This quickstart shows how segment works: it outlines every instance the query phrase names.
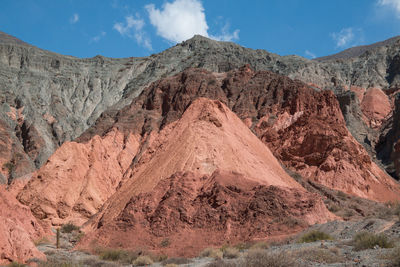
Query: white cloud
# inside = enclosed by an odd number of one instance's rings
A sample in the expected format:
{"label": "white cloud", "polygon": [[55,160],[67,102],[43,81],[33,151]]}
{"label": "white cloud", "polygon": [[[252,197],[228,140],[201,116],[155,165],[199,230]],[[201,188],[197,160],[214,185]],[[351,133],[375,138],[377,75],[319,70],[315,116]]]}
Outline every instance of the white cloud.
{"label": "white cloud", "polygon": [[348,46],[352,44],[355,38],[354,31],[353,33],[353,28],[345,28],[340,31],[341,32],[336,33],[332,33],[331,36],[336,43],[336,47],[339,48],[343,48]]}
{"label": "white cloud", "polygon": [[106,36],[106,32],[102,31],[99,35],[95,36],[93,38],[92,37],[90,41],[91,43],[93,42],[97,42],[101,39]]}
{"label": "white cloud", "polygon": [[237,28],[234,32],[230,33],[229,30],[230,26],[227,22],[221,30],[221,34],[216,36],[209,36],[213,39],[223,41],[229,41],[238,40],[239,38],[239,32],[240,32]]}
{"label": "white cloud", "polygon": [[135,39],[138,44],[141,45],[150,50],[152,50],[151,40],[150,39],[147,35],[143,28],[145,24],[144,20],[140,18],[138,14],[137,13],[136,18],[132,15],[125,17],[125,23],[122,22],[114,24],[113,29],[117,30],[122,36],[127,36],[127,37]]}
{"label": "white cloud", "polygon": [[151,24],[156,28],[158,35],[172,42],[181,42],[190,38],[197,34],[219,40],[230,41],[239,38],[239,30],[236,30],[232,33],[229,32],[229,23],[221,29],[221,34],[216,36],[211,36],[207,33],[209,28],[207,24],[204,8],[200,0],[175,0],[172,2],[166,2],[161,9],[157,9],[153,3],[145,6],[148,13]]}
{"label": "white cloud", "polygon": [[76,13],[74,13],[70,19],[71,20],[69,20],[71,24],[74,24],[78,22],[79,20],[79,15]]}
{"label": "white cloud", "polygon": [[400,0],[378,0],[378,5],[383,6],[385,6],[393,8],[399,18],[400,16]]}
{"label": "white cloud", "polygon": [[312,52],[308,50],[306,50],[305,53],[306,57],[310,58],[311,59],[317,58],[316,57],[316,55]]}

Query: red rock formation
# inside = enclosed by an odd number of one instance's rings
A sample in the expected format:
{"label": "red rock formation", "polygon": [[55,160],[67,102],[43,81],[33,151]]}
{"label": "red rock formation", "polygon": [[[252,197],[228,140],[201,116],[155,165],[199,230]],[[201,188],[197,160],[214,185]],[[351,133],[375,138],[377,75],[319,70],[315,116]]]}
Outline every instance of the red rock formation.
{"label": "red rock formation", "polygon": [[[46,165],[41,168],[19,196],[20,200],[30,206],[36,216],[56,224],[64,223],[71,220],[79,224],[98,211],[102,204],[115,190],[122,178],[129,165],[140,166],[140,162],[152,157],[152,150],[157,149],[153,140],[158,140],[158,145],[163,146],[159,133],[160,129],[169,128],[179,119],[190,104],[199,97],[218,99],[232,109],[260,139],[268,145],[276,157],[288,167],[299,172],[306,178],[311,179],[326,186],[359,196],[379,201],[398,200],[400,196],[399,186],[373,163],[362,146],[358,144],[348,131],[334,94],[330,91],[318,91],[301,82],[266,71],[255,72],[246,67],[239,70],[221,74],[212,73],[199,69],[189,69],[175,76],[158,81],[151,85],[128,106],[119,110],[112,110],[103,114],[94,127],[90,129],[75,142],[67,143],[56,152]],[[154,170],[161,164],[165,168],[156,172],[166,178],[174,174],[175,169],[162,163],[171,156],[167,155],[158,162],[153,162]],[[226,170],[236,170],[237,164],[232,160],[229,166],[226,160],[219,160],[218,164],[224,164]],[[191,162],[174,162],[176,166],[182,166],[176,170],[182,171],[185,164],[195,164],[197,159],[192,155]],[[212,145],[203,145],[203,151],[212,151]],[[209,163],[197,166],[202,170],[208,169]],[[258,175],[244,173],[247,178],[251,179]],[[207,174],[211,175],[214,169],[210,168]],[[176,143],[179,148],[182,144],[177,139]],[[241,159],[251,159],[252,154]],[[224,152],[228,159],[231,152]],[[139,172],[141,168],[135,168],[135,172]],[[131,137],[133,141],[126,143]],[[156,179],[152,186],[157,185]]]}
{"label": "red rock formation", "polygon": [[361,108],[363,113],[367,119],[366,123],[372,128],[379,128],[386,119],[388,115],[392,112],[391,104],[389,98],[381,89],[377,88],[370,88],[366,90],[361,102]]}
{"label": "red rock formation", "polygon": [[0,186],[0,264],[7,264],[13,261],[24,263],[28,260],[34,258],[45,260],[45,255],[37,250],[36,246],[34,245],[34,241],[39,239],[44,235],[44,231],[38,222],[32,214],[29,208],[19,203],[12,194],[7,192],[4,186]]}
{"label": "red rock formation", "polygon": [[139,147],[138,139],[133,135],[125,136],[114,128],[102,137],[96,136],[87,143],[66,142],[55,152],[41,169],[34,173],[32,178],[18,196],[19,200],[30,207],[34,215],[41,220],[49,221],[54,225],[59,225],[68,222],[72,222],[78,225],[82,224],[91,216],[96,213],[101,206],[115,191],[123,175],[130,165]]}
{"label": "red rock formation", "polygon": [[91,227],[96,231],[87,234],[82,246],[90,249],[93,242],[109,246],[121,246],[128,248],[147,247],[154,250],[159,250],[161,241],[167,237],[172,245],[166,252],[171,255],[192,256],[200,250],[211,245],[220,245],[226,242],[235,242],[257,238],[266,238],[282,233],[282,230],[292,232],[302,228],[294,223],[293,228],[286,226],[284,220],[301,221],[307,224],[321,223],[334,218],[327,210],[319,196],[309,193],[284,171],[270,151],[243,123],[239,118],[220,102],[199,98],[192,103],[179,120],[166,126],[153,140],[137,164],[128,171],[122,185],[103,207],[101,212],[89,221],[88,231]]}

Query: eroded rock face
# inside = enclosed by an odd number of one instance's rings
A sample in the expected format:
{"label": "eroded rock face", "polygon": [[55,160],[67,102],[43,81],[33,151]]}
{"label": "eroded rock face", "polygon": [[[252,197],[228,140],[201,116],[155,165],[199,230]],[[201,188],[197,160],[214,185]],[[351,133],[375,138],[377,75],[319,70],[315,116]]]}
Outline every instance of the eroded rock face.
{"label": "eroded rock face", "polygon": [[31,212],[29,208],[23,205],[16,200],[14,196],[7,191],[4,186],[0,186],[0,264],[7,264],[13,261],[24,263],[28,260],[35,258],[45,260],[46,258],[44,254],[38,251],[34,243],[36,241],[42,237],[45,233],[41,226]]}
{"label": "eroded rock face", "polygon": [[[164,238],[171,238],[171,255],[193,255],[211,244],[221,244],[225,240],[240,241],[280,234],[279,226],[284,217],[302,221],[305,225],[334,219],[317,195],[309,193],[284,171],[269,149],[251,132],[245,124],[220,101],[198,97],[186,110],[180,119],[165,126],[154,138],[138,162],[127,171],[121,186],[116,192],[104,205],[99,213],[89,221],[87,228],[93,230],[83,243],[89,246],[93,242],[114,246],[118,243],[127,248],[143,245],[154,244]],[[185,251],[181,249],[195,242],[197,246]],[[124,232],[126,242],[116,241]],[[157,249],[157,245],[152,245],[151,249]],[[204,237],[196,240],[199,235]]]}
{"label": "eroded rock face", "polygon": [[18,195],[18,200],[30,207],[34,215],[41,220],[49,222],[54,225],[58,225],[69,222],[81,225],[91,216],[96,213],[101,206],[114,192],[137,152],[139,145],[137,137],[133,135],[125,136],[114,128],[103,137],[96,136],[87,143],[66,142],[55,152],[41,169],[34,173],[31,179]]}
{"label": "eroded rock face", "polygon": [[[275,155],[288,167],[299,172],[306,177],[330,187],[363,197],[381,201],[393,200],[397,199],[398,186],[390,177],[379,169],[362,146],[355,140],[348,130],[336,97],[330,90],[319,91],[300,82],[265,71],[254,72],[248,66],[237,71],[221,74],[215,74],[202,70],[191,69],[180,74],[154,83],[127,107],[118,112],[105,113],[92,130],[101,135],[111,127],[118,127],[121,131],[138,133],[161,129],[165,125],[178,119],[190,103],[198,97],[206,97],[224,102],[269,146]],[[83,141],[90,139],[91,134],[87,132],[79,138]],[[388,189],[388,194],[381,194],[384,188]]]}
{"label": "eroded rock face", "polygon": [[[21,156],[25,161],[16,160],[16,168],[22,171],[14,173],[14,178],[22,176],[41,166],[62,143],[73,140],[93,125],[102,112],[112,108],[117,110],[128,104],[149,84],[163,77],[176,74],[190,67],[197,67],[216,72],[227,72],[248,63],[255,70],[268,70],[313,84],[320,88],[340,91],[347,86],[386,88],[396,86],[398,82],[397,67],[399,46],[398,38],[376,45],[357,50],[356,57],[340,55],[340,60],[325,58],[311,61],[297,56],[289,56],[281,57],[263,50],[254,50],[245,48],[233,43],[216,41],[200,36],[196,36],[159,54],[144,58],[111,59],[100,56],[86,59],[80,59],[68,56],[64,56],[34,47],[0,31],[0,84],[2,84],[0,98],[0,117],[7,125],[6,134],[10,135],[14,147],[22,147]],[[18,122],[8,115],[17,110],[20,116]],[[13,155],[7,155],[5,162],[14,161]]]}
{"label": "eroded rock face", "polygon": [[[90,243],[95,241],[97,244],[118,247],[121,243],[126,248],[135,249],[139,247],[148,249],[174,256],[195,256],[206,247],[219,246],[228,242],[233,244],[257,238],[271,238],[275,236],[292,234],[309,224],[319,223],[334,217],[329,214],[319,196],[297,189],[262,184],[236,173],[215,171],[212,175],[201,175],[190,172],[180,172],[160,181],[150,192],[142,193],[131,197],[124,208],[112,222],[101,220],[99,224],[99,229],[88,235],[79,246],[90,248]],[[169,243],[166,247],[162,245],[165,240]]]}

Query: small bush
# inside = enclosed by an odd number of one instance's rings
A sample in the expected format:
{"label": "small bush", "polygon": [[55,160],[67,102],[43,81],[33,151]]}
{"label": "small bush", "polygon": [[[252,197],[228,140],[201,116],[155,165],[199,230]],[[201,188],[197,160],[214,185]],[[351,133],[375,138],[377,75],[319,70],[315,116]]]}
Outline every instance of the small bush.
{"label": "small bush", "polygon": [[70,222],[66,224],[64,224],[61,228],[61,232],[64,233],[70,233],[74,231],[79,231],[80,228],[77,226]]}
{"label": "small bush", "polygon": [[315,230],[305,234],[299,239],[299,243],[308,243],[317,241],[322,240],[331,240],[333,239],[330,235],[320,231]]}
{"label": "small bush", "polygon": [[339,211],[340,209],[341,208],[337,205],[332,203],[333,204],[328,205],[328,209],[329,211],[334,213]]}
{"label": "small bush", "polygon": [[223,255],[223,252],[221,250],[213,248],[207,248],[203,250],[200,255],[202,257],[208,257],[216,259],[222,259]]}
{"label": "small bush", "polygon": [[246,256],[244,262],[244,266],[247,267],[288,267],[296,266],[294,258],[289,254],[281,252],[282,253],[272,253],[266,250],[250,250]]}
{"label": "small bush", "polygon": [[133,263],[134,266],[142,266],[149,265],[153,264],[153,260],[148,256],[139,256]]}
{"label": "small bush", "polygon": [[237,248],[227,247],[229,248],[225,248],[225,250],[223,252],[223,257],[226,258],[230,259],[237,258],[240,256],[239,250]]}
{"label": "small bush", "polygon": [[167,237],[166,239],[162,240],[160,244],[161,247],[168,247],[170,245],[170,241]]}
{"label": "small bush", "polygon": [[306,249],[301,249],[295,252],[294,255],[298,258],[311,262],[324,263],[330,264],[335,263],[342,262],[345,260],[339,255],[339,251],[331,250],[332,249],[314,248],[304,248]]}
{"label": "small bush", "polygon": [[119,249],[101,249],[97,251],[97,252],[101,260],[112,261],[126,263],[130,264],[139,257],[139,252],[135,251],[127,251]]}
{"label": "small bush", "polygon": [[9,264],[8,267],[25,267],[26,265],[15,262],[13,262]]}
{"label": "small bush", "polygon": [[338,191],[337,196],[342,200],[346,200],[347,198],[347,194],[341,191]]}
{"label": "small bush", "polygon": [[381,234],[375,234],[367,232],[363,232],[356,234],[351,242],[354,247],[355,250],[358,251],[367,249],[371,249],[377,246],[381,248],[390,248],[394,247],[394,243],[388,239],[385,235]]}

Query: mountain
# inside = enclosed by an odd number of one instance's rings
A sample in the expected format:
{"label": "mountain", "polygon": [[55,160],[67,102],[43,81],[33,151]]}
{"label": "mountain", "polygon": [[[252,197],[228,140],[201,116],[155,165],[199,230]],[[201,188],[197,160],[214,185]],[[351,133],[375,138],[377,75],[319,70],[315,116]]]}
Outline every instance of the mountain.
{"label": "mountain", "polygon": [[102,113],[110,108],[125,106],[143,90],[146,86],[160,78],[176,74],[189,67],[196,67],[215,72],[225,72],[249,64],[253,70],[268,70],[324,88],[331,89],[338,93],[343,91],[351,85],[366,89],[370,87],[387,88],[396,88],[397,79],[398,43],[391,43],[387,46],[380,46],[358,57],[345,60],[324,62],[312,61],[296,56],[281,57],[263,50],[253,50],[228,42],[219,42],[200,36],[196,36],[161,53],[144,58],[113,59],[97,56],[93,58],[83,59],[60,55],[31,46],[8,35],[2,33],[0,43],[0,78],[1,90],[0,99],[2,104],[0,112],[1,134],[8,137],[5,143],[12,144],[12,148],[1,152],[1,165],[8,163],[14,166],[10,172],[6,167],[2,171],[3,180],[11,180],[39,168],[62,143],[75,139],[91,126]]}
{"label": "mountain", "polygon": [[[78,246],[87,249],[95,242],[102,245],[132,249],[137,245],[172,255],[193,255],[208,245],[221,245],[220,240],[226,239],[233,243],[282,234],[293,234],[312,224],[337,219],[326,208],[324,202],[335,199],[327,190],[337,190],[353,196],[380,202],[397,202],[400,197],[400,186],[393,178],[400,177],[398,75],[399,43],[396,38],[372,46],[355,48],[335,57],[309,60],[296,56],[279,56],[263,50],[248,49],[233,43],[215,41],[198,35],[161,53],[143,58],[112,59],[100,56],[84,59],[61,55],[37,48],[2,32],[0,38],[0,151],[0,182],[6,184],[0,190],[23,210],[13,213],[10,205],[6,206],[8,223],[0,231],[0,244],[19,244],[8,249],[10,256],[3,261],[19,260],[18,251],[27,251],[20,260],[24,262],[38,253],[32,243],[51,227],[58,227],[69,222],[83,226],[87,234]],[[11,226],[19,228],[16,240],[1,234],[13,230]],[[28,223],[20,222],[21,214],[39,228],[31,229]],[[172,241],[168,249],[159,246],[164,239]]]}
{"label": "mountain", "polygon": [[[185,111],[181,118],[163,128],[154,138],[152,144],[141,157],[140,161],[128,170],[125,180],[115,193],[105,204],[99,214],[89,221],[95,231],[87,235],[83,244],[90,246],[93,242],[114,247],[121,243],[124,248],[142,247],[154,250],[158,248],[163,239],[168,238],[171,244],[169,254],[180,256],[196,255],[203,249],[211,245],[220,245],[224,242],[235,242],[280,233],[273,220],[290,217],[308,224],[321,223],[333,218],[317,195],[309,193],[285,172],[271,152],[248,128],[241,120],[222,103],[204,98],[197,98]],[[298,205],[299,198],[302,204]]]}

